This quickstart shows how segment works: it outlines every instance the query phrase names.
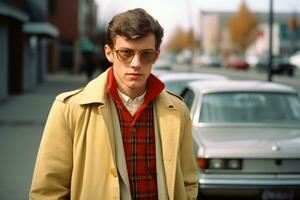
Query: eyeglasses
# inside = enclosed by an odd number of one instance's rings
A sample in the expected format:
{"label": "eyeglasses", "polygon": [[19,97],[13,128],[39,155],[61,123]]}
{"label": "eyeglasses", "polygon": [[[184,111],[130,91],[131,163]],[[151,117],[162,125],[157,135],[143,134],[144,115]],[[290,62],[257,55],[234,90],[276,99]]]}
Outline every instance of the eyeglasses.
{"label": "eyeglasses", "polygon": [[120,49],[122,50],[117,50],[115,51],[117,55],[118,60],[122,62],[129,63],[130,63],[136,54],[140,55],[139,56],[140,62],[143,64],[147,64],[154,63],[155,60],[157,56],[157,52],[153,50],[149,49],[138,51],[136,51],[132,49]]}

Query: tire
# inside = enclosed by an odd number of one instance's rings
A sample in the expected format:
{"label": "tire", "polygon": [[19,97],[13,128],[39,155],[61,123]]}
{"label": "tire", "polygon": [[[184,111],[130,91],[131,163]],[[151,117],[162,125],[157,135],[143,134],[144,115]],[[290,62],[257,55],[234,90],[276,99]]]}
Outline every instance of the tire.
{"label": "tire", "polygon": [[294,70],[292,69],[291,68],[288,72],[288,76],[291,77],[295,76],[294,75]]}

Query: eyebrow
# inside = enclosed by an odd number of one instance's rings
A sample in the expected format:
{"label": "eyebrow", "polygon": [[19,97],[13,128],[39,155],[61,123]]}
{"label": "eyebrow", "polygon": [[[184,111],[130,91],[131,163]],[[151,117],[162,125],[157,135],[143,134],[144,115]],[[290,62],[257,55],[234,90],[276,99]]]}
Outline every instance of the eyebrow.
{"label": "eyebrow", "polygon": [[151,48],[148,49],[136,50],[129,48],[125,47],[121,47],[118,49],[116,50],[126,50],[139,51],[155,51],[155,49],[151,49]]}

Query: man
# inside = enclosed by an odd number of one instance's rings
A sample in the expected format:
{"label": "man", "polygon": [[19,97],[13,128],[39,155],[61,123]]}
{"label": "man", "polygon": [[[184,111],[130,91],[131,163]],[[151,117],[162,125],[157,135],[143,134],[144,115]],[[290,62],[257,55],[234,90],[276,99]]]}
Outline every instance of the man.
{"label": "man", "polygon": [[163,35],[163,30],[157,21],[142,9],[133,9],[115,16],[109,24],[107,32],[107,44],[105,48],[105,56],[114,65],[84,88],[57,96],[47,120],[36,163],[30,194],[30,199],[79,199],[84,200],[109,199],[197,199],[197,178],[195,161],[193,155],[191,135],[191,123],[188,111],[184,103],[177,96],[167,93],[164,89],[164,84],[151,73],[152,64],[157,60],[160,50],[160,46]]}

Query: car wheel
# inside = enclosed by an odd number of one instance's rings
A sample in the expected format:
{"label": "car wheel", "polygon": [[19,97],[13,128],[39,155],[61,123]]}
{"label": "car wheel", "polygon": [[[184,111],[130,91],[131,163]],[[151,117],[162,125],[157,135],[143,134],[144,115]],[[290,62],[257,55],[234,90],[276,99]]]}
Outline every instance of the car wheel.
{"label": "car wheel", "polygon": [[293,77],[294,73],[294,71],[295,70],[292,69],[288,70],[288,75],[289,77]]}

